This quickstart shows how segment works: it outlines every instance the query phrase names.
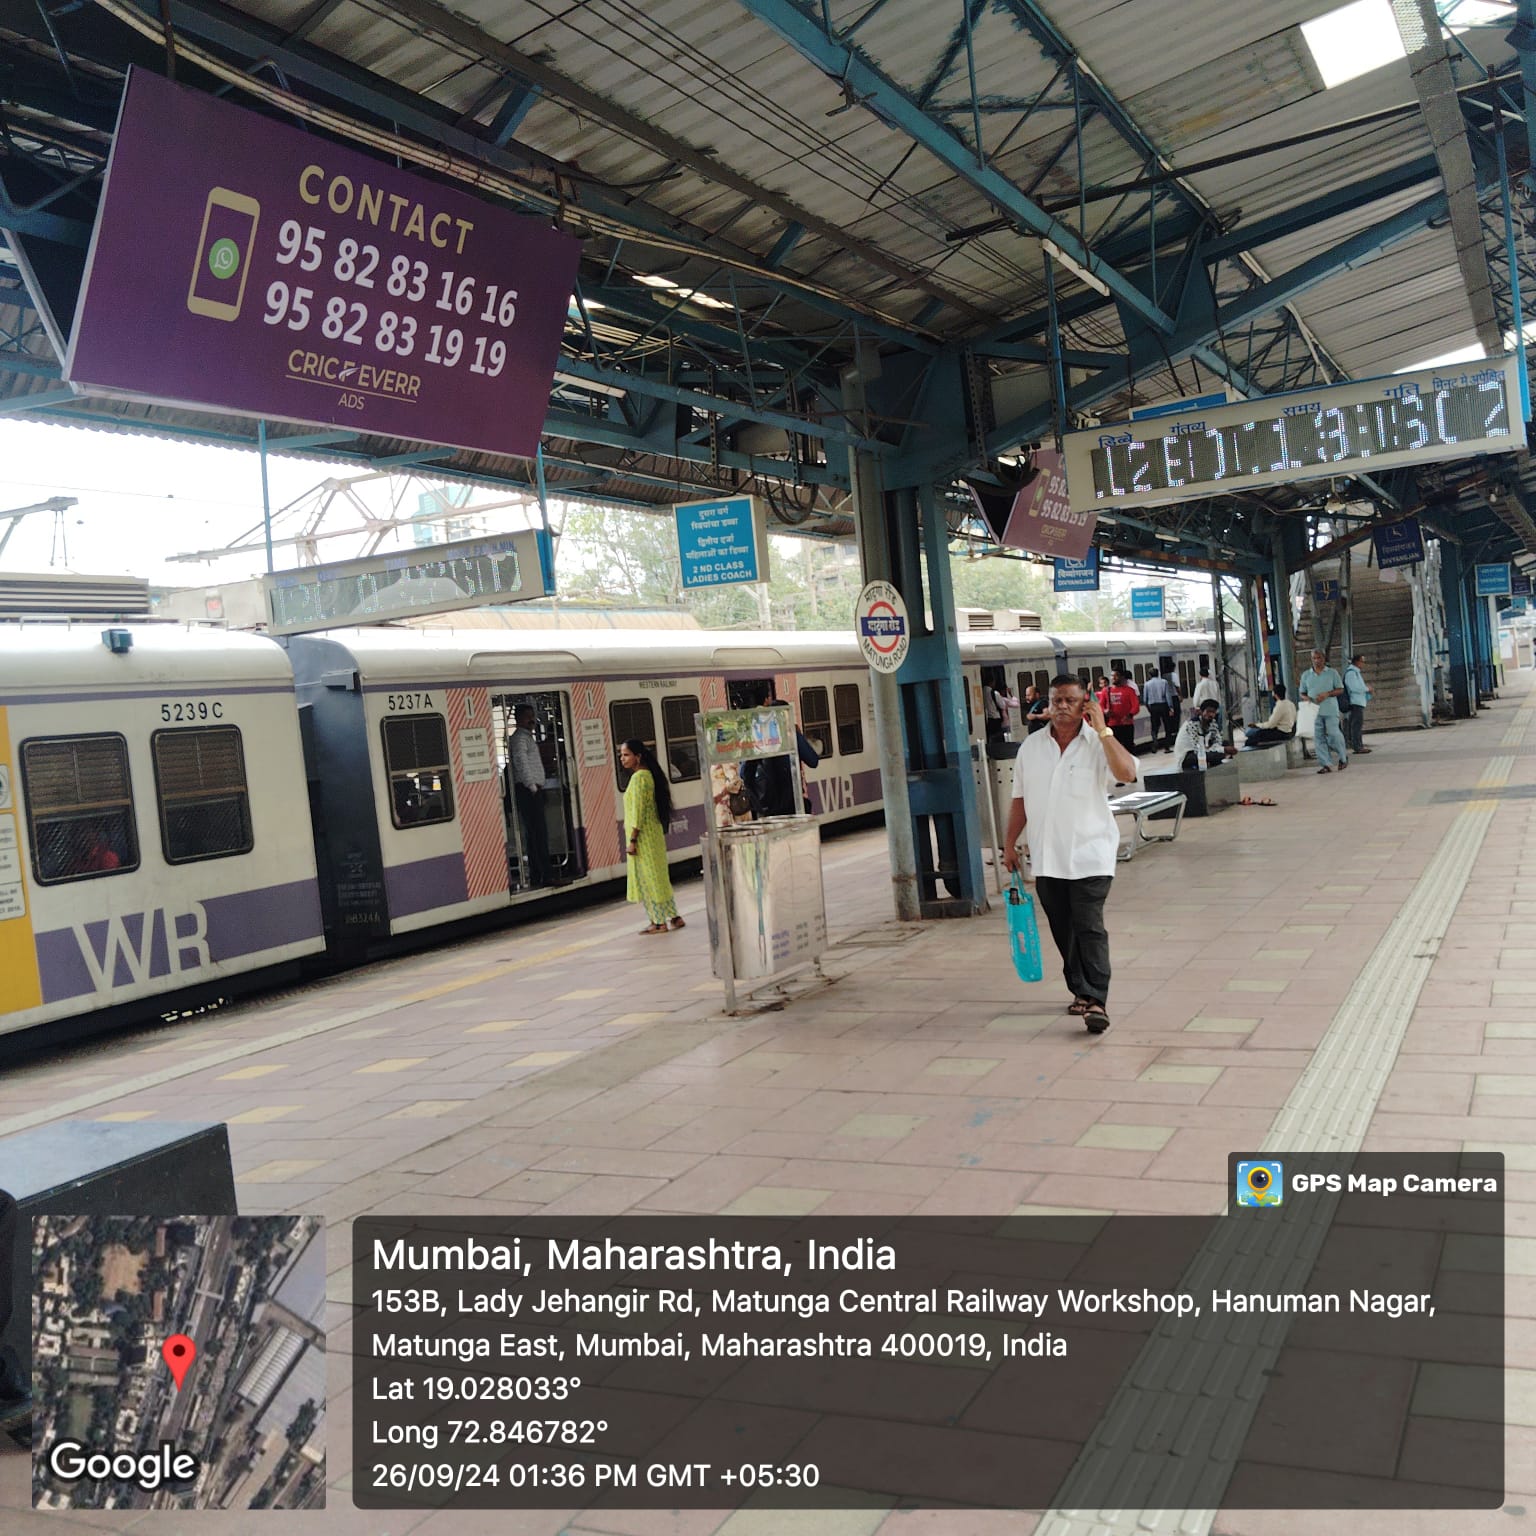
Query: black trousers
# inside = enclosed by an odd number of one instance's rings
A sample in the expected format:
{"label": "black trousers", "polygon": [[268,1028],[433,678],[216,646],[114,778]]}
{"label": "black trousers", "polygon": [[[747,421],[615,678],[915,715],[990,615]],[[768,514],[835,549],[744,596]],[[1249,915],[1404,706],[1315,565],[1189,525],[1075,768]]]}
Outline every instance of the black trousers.
{"label": "black trousers", "polygon": [[1151,722],[1151,746],[1156,749],[1161,734],[1167,746],[1171,748],[1177,732],[1177,711],[1174,706],[1159,704],[1148,704],[1148,709]]}
{"label": "black trousers", "polygon": [[1063,976],[1074,997],[1085,997],[1105,1004],[1111,977],[1108,936],[1102,913],[1114,877],[1110,876],[1071,879],[1038,876],[1034,882],[1039,901],[1046,915],[1056,947],[1063,958]]}
{"label": "black trousers", "polygon": [[1346,708],[1344,724],[1344,733],[1347,747],[1352,752],[1359,752],[1363,747],[1363,724],[1366,706],[1362,705],[1349,704]]}
{"label": "black trousers", "polygon": [[548,835],[545,806],[545,792],[518,783],[515,787],[519,815],[524,829],[532,885],[540,886],[550,882]]}
{"label": "black trousers", "polygon": [[1135,735],[1134,722],[1123,724],[1117,724],[1111,727],[1115,740],[1134,755],[1135,751]]}
{"label": "black trousers", "polygon": [[1246,732],[1244,746],[1248,748],[1266,747],[1289,741],[1294,733],[1283,732],[1275,728],[1255,727]]}

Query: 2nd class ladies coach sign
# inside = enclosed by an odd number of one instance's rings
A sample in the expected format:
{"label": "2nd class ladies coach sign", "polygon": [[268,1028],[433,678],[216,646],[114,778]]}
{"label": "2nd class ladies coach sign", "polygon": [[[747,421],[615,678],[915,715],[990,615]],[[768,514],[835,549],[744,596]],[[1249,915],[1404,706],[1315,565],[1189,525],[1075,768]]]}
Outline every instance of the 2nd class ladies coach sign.
{"label": "2nd class ladies coach sign", "polygon": [[70,383],[94,393],[336,427],[490,452],[530,456],[537,447],[578,260],[579,241],[529,219],[135,68],[125,91],[65,370]]}

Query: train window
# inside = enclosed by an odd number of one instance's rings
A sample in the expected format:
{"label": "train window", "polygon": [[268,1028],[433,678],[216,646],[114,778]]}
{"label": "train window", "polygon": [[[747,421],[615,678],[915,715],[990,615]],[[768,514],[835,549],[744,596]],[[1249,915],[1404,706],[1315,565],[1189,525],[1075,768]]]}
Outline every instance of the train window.
{"label": "train window", "polygon": [[662,718],[666,743],[669,779],[673,782],[695,781],[700,777],[696,722],[701,707],[698,696],[667,696],[662,698]]}
{"label": "train window", "polygon": [[444,717],[436,714],[390,716],[382,722],[383,744],[392,822],[397,829],[450,821],[455,817],[448,736]]}
{"label": "train window", "polygon": [[1078,678],[1085,690],[1091,689],[1093,678],[1093,672],[1088,668],[1079,666],[1076,670],[1076,674]]}
{"label": "train window", "polygon": [[51,884],[129,872],[140,865],[125,738],[120,733],[85,736],[32,739],[22,744],[21,755],[34,873],[39,884]]}
{"label": "train window", "polygon": [[157,731],[150,738],[155,767],[163,852],[168,863],[176,864],[243,854],[252,850],[253,838],[241,733],[236,726]]}
{"label": "train window", "polygon": [[1115,670],[1128,671],[1125,658],[1122,657],[1118,658],[1111,658],[1110,663],[1110,673],[1112,674]]}
{"label": "train window", "polygon": [[1146,663],[1136,663],[1134,670],[1134,683],[1139,691],[1144,685],[1150,670]]}
{"label": "train window", "polygon": [[618,762],[619,747],[627,740],[638,739],[654,754],[657,744],[653,710],[649,698],[610,701],[610,712],[616,779],[620,792],[627,787],[629,775]]}
{"label": "train window", "polygon": [[1181,698],[1188,700],[1192,695],[1196,684],[1196,674],[1195,663],[1188,659],[1182,659],[1178,661],[1179,687]]}
{"label": "train window", "polygon": [[801,688],[799,697],[800,709],[800,727],[818,757],[825,758],[833,755],[833,741],[829,694],[825,686]]}
{"label": "train window", "polygon": [[836,685],[834,692],[834,709],[836,724],[837,750],[842,755],[858,754],[863,751],[863,711],[860,690],[856,684]]}

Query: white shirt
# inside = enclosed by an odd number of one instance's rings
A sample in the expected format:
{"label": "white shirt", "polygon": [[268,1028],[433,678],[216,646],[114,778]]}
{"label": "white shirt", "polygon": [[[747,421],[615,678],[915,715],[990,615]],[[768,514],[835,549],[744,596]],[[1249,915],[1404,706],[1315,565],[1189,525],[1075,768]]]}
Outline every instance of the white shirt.
{"label": "white shirt", "polygon": [[1208,700],[1220,704],[1220,694],[1218,686],[1214,679],[1207,676],[1200,679],[1195,688],[1192,700],[1194,707],[1198,710],[1199,705]]}
{"label": "white shirt", "polygon": [[1063,751],[1058,748],[1053,729],[1043,729],[1026,738],[1015,757],[1013,797],[1024,801],[1027,839],[1033,875],[1051,878],[1080,879],[1115,874],[1119,835],[1107,795],[1117,782],[1105,756],[1102,743],[1085,720],[1076,739]]}
{"label": "white shirt", "polygon": [[1295,731],[1297,720],[1296,706],[1288,699],[1277,699],[1268,718],[1258,726],[1262,729],[1272,729],[1288,733]]}
{"label": "white shirt", "polygon": [[509,757],[515,782],[527,788],[542,791],[545,785],[544,765],[532,729],[518,728],[507,740]]}

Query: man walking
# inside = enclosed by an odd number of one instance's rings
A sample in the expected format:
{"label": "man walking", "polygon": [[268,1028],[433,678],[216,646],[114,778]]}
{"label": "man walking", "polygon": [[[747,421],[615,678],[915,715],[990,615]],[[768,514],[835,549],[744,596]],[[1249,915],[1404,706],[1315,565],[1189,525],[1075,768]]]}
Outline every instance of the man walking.
{"label": "man walking", "polygon": [[1347,714],[1345,722],[1345,734],[1349,751],[1366,754],[1372,750],[1363,745],[1363,721],[1366,707],[1373,695],[1363,676],[1362,666],[1364,659],[1363,653],[1358,653],[1351,658],[1343,676]]}
{"label": "man walking", "polygon": [[1217,683],[1210,675],[1209,662],[1200,662],[1199,677],[1192,695],[1193,708],[1197,711],[1205,702],[1213,702],[1218,705],[1218,719],[1222,709],[1221,693]]}
{"label": "man walking", "polygon": [[1160,745],[1171,747],[1176,734],[1178,717],[1178,691],[1169,672],[1162,672],[1146,680],[1141,697],[1148,709],[1151,725],[1150,744],[1151,750],[1158,750]]}
{"label": "man walking", "polygon": [[1049,692],[1050,727],[1026,738],[1016,755],[1012,804],[1004,844],[1004,864],[1011,872],[1019,869],[1019,839],[1027,831],[1035,887],[1063,962],[1063,974],[1074,999],[1068,1011],[1082,1018],[1090,1033],[1101,1034],[1111,1026],[1106,1006],[1110,977],[1109,943],[1102,912],[1114,876],[1119,837],[1107,796],[1114,783],[1132,783],[1137,777],[1136,761],[1105,722],[1102,708],[1076,677],[1061,675],[1052,681]]}
{"label": "man walking", "polygon": [[1302,674],[1300,689],[1303,697],[1317,703],[1317,712],[1314,728],[1314,745],[1320,765],[1318,773],[1330,773],[1335,760],[1341,772],[1348,767],[1347,751],[1342,731],[1339,699],[1344,691],[1343,680],[1335,669],[1328,666],[1325,652],[1315,648],[1311,653],[1311,668]]}

